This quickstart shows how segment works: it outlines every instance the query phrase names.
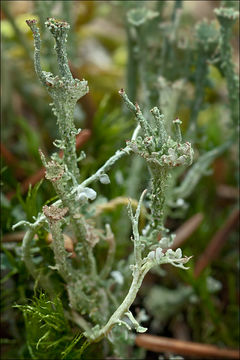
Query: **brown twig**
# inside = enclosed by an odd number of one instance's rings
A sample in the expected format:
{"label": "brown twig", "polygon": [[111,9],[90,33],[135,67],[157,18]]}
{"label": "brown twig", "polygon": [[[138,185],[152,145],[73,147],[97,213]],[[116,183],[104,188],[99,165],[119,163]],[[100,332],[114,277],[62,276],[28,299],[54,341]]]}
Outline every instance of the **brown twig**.
{"label": "brown twig", "polygon": [[20,232],[16,232],[4,235],[1,240],[3,242],[20,242],[22,241],[25,234],[25,231],[18,231]]}
{"label": "brown twig", "polygon": [[150,335],[138,335],[136,338],[136,343],[138,346],[154,352],[170,352],[176,354],[184,355],[194,357],[211,359],[239,359],[239,350],[222,349],[212,345],[198,343],[173,339],[162,337]]}
{"label": "brown twig", "polygon": [[[45,169],[46,168],[42,167],[34,174],[21,183],[21,192],[22,194],[26,193],[28,189],[30,184],[33,186],[44,177],[45,173]],[[83,144],[87,142],[91,135],[91,131],[87,129],[84,129],[77,135],[76,140],[76,149],[80,148]],[[14,196],[16,192],[14,191],[10,192],[6,195],[9,200]],[[62,157],[63,155],[63,151],[59,151],[59,156]]]}
{"label": "brown twig", "polygon": [[191,236],[194,231],[198,228],[201,223],[203,219],[203,214],[201,213],[197,213],[185,222],[177,229],[175,233],[176,235],[174,242],[171,248],[174,250],[181,246],[185,240]]}
{"label": "brown twig", "polygon": [[216,258],[224,245],[228,238],[228,236],[232,230],[238,226],[239,222],[239,209],[235,209],[230,215],[226,222],[224,224],[217,232],[213,237],[210,242],[206,249],[199,259],[198,260],[195,267],[194,273],[195,277],[198,277],[206,266],[214,259]]}

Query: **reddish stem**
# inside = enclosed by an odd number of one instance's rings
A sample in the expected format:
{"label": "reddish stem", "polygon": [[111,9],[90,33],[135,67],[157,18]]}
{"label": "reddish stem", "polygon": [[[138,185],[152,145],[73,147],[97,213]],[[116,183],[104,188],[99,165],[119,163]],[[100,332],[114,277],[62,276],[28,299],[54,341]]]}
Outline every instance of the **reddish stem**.
{"label": "reddish stem", "polygon": [[208,265],[211,261],[217,257],[228,238],[228,237],[232,230],[238,226],[239,222],[239,209],[234,209],[236,210],[233,210],[229,217],[224,224],[217,232],[213,237],[209,244],[204,252],[198,260],[196,264],[194,273],[195,277],[198,277],[201,273]]}
{"label": "reddish stem", "polygon": [[239,350],[223,349],[219,348],[213,345],[203,344],[199,343],[180,340],[150,335],[138,335],[136,338],[136,343],[138,346],[154,352],[170,352],[176,354],[185,355],[190,357],[196,357],[199,359],[205,358],[210,359],[239,359]]}

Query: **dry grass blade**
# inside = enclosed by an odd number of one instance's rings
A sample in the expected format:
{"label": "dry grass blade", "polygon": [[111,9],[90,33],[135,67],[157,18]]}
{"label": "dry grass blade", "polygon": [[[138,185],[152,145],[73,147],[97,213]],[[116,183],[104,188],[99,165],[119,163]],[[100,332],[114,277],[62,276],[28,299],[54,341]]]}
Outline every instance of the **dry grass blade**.
{"label": "dry grass blade", "polygon": [[192,358],[196,357],[199,359],[205,358],[208,359],[239,359],[239,350],[222,349],[212,345],[203,344],[199,343],[185,341],[150,335],[138,335],[136,338],[136,343],[138,346],[154,352],[170,352],[176,354],[188,356]]}
{"label": "dry grass blade", "polygon": [[20,232],[9,233],[11,234],[6,234],[2,237],[1,241],[4,242],[20,242],[22,241],[25,234],[25,231],[18,231]]}
{"label": "dry grass blade", "polygon": [[194,231],[198,228],[201,223],[203,219],[203,214],[201,213],[197,213],[185,222],[177,229],[176,234],[176,235],[173,246],[171,248],[174,250],[181,246],[186,239],[191,236]]}
{"label": "dry grass blade", "polygon": [[229,217],[222,227],[217,232],[212,239],[204,252],[199,259],[196,264],[194,273],[195,277],[198,277],[206,266],[215,258],[216,258],[224,245],[228,238],[228,236],[232,230],[238,226],[239,222],[239,209],[235,209],[230,215]]}

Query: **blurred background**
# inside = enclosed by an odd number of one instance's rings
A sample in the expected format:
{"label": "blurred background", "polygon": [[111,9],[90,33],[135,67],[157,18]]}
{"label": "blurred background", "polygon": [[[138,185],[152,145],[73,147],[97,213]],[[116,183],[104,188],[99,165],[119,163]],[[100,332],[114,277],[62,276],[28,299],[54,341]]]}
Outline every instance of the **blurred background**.
{"label": "blurred background", "polygon": [[[76,104],[75,125],[83,129],[78,145],[79,150],[85,150],[87,157],[81,163],[81,173],[82,179],[95,171],[118,149],[123,147],[135,127],[135,120],[124,107],[118,93],[121,88],[126,89],[131,100],[137,100],[146,113],[158,100],[164,109],[164,97],[158,93],[166,94],[170,116],[178,116],[183,122],[183,131],[187,135],[192,118],[196,117],[196,131],[190,137],[194,144],[196,157],[224,144],[234,129],[227,103],[228,99],[226,80],[215,63],[209,61],[205,82],[202,86],[201,100],[195,115],[193,108],[199,81],[196,74],[197,60],[201,55],[195,35],[195,24],[205,19],[212,20],[219,31],[213,9],[221,5],[219,1],[1,1],[1,14],[2,52],[1,56],[2,94],[1,151],[1,266],[2,274],[1,309],[2,315],[1,346],[3,359],[27,358],[26,335],[23,330],[24,321],[19,309],[12,308],[14,304],[25,304],[33,295],[33,284],[22,262],[20,248],[24,229],[12,233],[12,225],[23,219],[32,220],[48,200],[54,198],[55,194],[49,183],[41,180],[44,174],[38,150],[40,148],[49,156],[54,150],[53,141],[58,135],[55,119],[51,111],[48,94],[38,81],[33,67],[33,37],[24,20],[38,18],[42,41],[42,66],[44,70],[56,73],[57,64],[53,48],[54,44],[43,24],[47,17],[55,17],[71,24],[67,46],[71,71],[75,77],[88,80],[90,92]],[[148,274],[133,308],[145,308],[149,333],[184,340],[201,342],[229,348],[237,348],[239,339],[238,305],[239,297],[238,277],[239,265],[238,220],[238,145],[236,141],[231,147],[212,158],[207,169],[201,172],[195,188],[188,196],[184,210],[171,209],[166,223],[172,231],[176,231],[184,254],[193,257],[187,272],[166,265],[165,274],[156,271]],[[132,168],[133,163],[128,159],[122,159],[112,172],[110,186],[96,185],[97,192],[101,194],[99,201],[110,201],[117,197],[123,199],[108,210],[102,210],[102,222],[111,222],[118,244],[116,261],[127,255],[129,247],[130,226],[126,211],[127,197],[138,198],[143,188],[147,186],[147,170],[136,163],[136,168]],[[133,24],[137,19],[131,19],[130,11],[144,6],[148,8],[149,19],[153,21],[147,28],[135,25],[136,29],[143,29],[140,43],[134,43]],[[238,47],[239,22],[234,25],[232,38],[233,61],[239,73]],[[181,79],[185,79],[173,108],[174,94],[171,86]],[[141,358],[158,359],[157,355],[149,351]],[[176,31],[170,34],[171,24],[176,24]],[[161,25],[153,24],[155,16]],[[159,10],[161,19],[153,14]],[[233,6],[238,7],[238,1],[232,1]],[[140,177],[137,168],[142,168]]]}

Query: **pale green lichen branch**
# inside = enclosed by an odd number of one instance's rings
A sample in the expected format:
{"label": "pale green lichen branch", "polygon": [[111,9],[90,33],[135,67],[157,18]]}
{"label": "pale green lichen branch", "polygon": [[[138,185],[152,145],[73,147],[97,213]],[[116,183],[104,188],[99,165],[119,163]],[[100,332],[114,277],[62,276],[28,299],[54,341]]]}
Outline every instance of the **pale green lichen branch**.
{"label": "pale green lichen branch", "polygon": [[32,229],[28,229],[24,236],[22,244],[22,259],[25,263],[28,270],[31,275],[35,278],[37,274],[37,270],[35,265],[32,259],[31,248],[31,243],[34,237],[35,233],[36,232]]}
{"label": "pale green lichen branch", "polygon": [[85,80],[73,79],[68,63],[66,49],[67,33],[70,27],[66,22],[58,21],[50,17],[45,24],[55,38],[56,44],[55,50],[56,48],[60,76],[54,76],[52,73],[43,71],[40,62],[40,36],[38,27],[36,25],[36,20],[27,20],[26,22],[33,32],[35,49],[34,62],[36,72],[41,82],[47,90],[53,100],[52,107],[53,112],[56,116],[61,138],[58,142],[54,142],[56,146],[64,150],[63,162],[67,165],[68,170],[73,174],[76,179],[79,179],[79,170],[77,165],[76,144],[76,135],[80,132],[75,128],[74,121],[74,110],[77,101],[89,91],[87,83]]}
{"label": "pale green lichen branch", "polygon": [[[86,225],[82,217],[76,217],[76,213],[77,209],[76,205],[72,198],[66,190],[68,181],[70,177],[68,171],[66,171],[66,166],[60,164],[54,161],[47,162],[42,152],[40,151],[41,158],[44,165],[46,169],[46,173],[45,177],[50,180],[56,192],[62,201],[64,206],[69,209],[70,219],[72,225],[75,231],[78,240],[82,245],[82,250],[85,256],[84,259],[89,258],[89,265],[91,265],[91,270],[93,274],[96,274],[96,265],[93,257],[91,248],[88,245],[86,238]],[[73,176],[74,182],[72,182],[78,184]]]}
{"label": "pale green lichen branch", "polygon": [[39,78],[43,85],[45,85],[46,81],[46,76],[41,67],[40,54],[41,45],[41,41],[40,36],[39,29],[36,25],[37,23],[38,22],[34,19],[30,20],[26,20],[27,25],[29,26],[33,34],[34,40],[34,62],[35,70]]}
{"label": "pale green lichen branch", "polygon": [[61,220],[65,215],[68,211],[68,208],[63,208],[63,209],[52,206],[45,205],[43,208],[43,211],[46,216],[48,220],[50,230],[52,234],[53,242],[52,241],[54,255],[56,264],[55,268],[67,283],[73,280],[73,276],[71,267],[67,260],[67,253],[64,247],[64,241],[63,234],[61,228]]}
{"label": "pale green lichen branch", "polygon": [[157,146],[160,147],[167,141],[167,136],[168,138],[167,132],[165,128],[164,121],[164,115],[160,113],[159,109],[156,107],[154,107],[154,108],[150,110],[155,120],[155,124],[158,132],[158,142]]}
{"label": "pale green lichen branch", "polygon": [[220,29],[221,35],[220,42],[221,66],[227,82],[228,93],[231,116],[233,121],[233,125],[235,126],[239,125],[239,78],[235,70],[234,64],[232,60],[232,56],[231,39],[232,29],[236,21],[239,17],[239,12],[232,8],[227,8],[221,7],[214,10],[220,24]]}
{"label": "pale green lichen branch", "polygon": [[119,93],[123,99],[127,107],[135,114],[136,118],[140,125],[143,131],[145,137],[146,136],[150,136],[150,135],[152,131],[150,124],[147,122],[142,113],[137,103],[134,105],[129,99],[124,90],[125,89],[121,89],[119,92]]}
{"label": "pale green lichen branch", "polygon": [[130,319],[134,325],[138,324],[139,326],[135,326],[136,331],[145,332],[147,329],[140,326],[134,318],[132,314],[130,315],[129,309],[136,297],[138,291],[146,274],[152,267],[156,265],[169,263],[176,267],[179,267],[183,269],[189,269],[183,265],[192,257],[186,257],[182,258],[182,254],[180,249],[177,249],[174,253],[174,251],[170,249],[164,254],[159,248],[155,251],[150,252],[146,258],[144,259],[145,261],[141,267],[134,265],[131,266],[132,271],[133,275],[133,280],[128,293],[122,303],[110,318],[106,325],[101,329],[99,331],[99,327],[94,328],[89,332],[85,332],[85,336],[89,338],[93,342],[97,342],[101,340],[104,336],[108,336],[110,332],[114,325],[118,325],[123,320],[121,320],[126,314]]}
{"label": "pale green lichen branch", "polygon": [[147,190],[144,190],[139,200],[135,215],[133,215],[133,211],[132,208],[131,203],[129,200],[128,213],[132,223],[133,234],[134,250],[134,258],[136,266],[140,267],[142,264],[142,247],[140,239],[139,231],[138,227],[141,208],[145,194],[146,194]]}
{"label": "pale green lichen branch", "polygon": [[112,269],[115,253],[116,248],[116,244],[114,235],[109,224],[106,224],[106,233],[105,240],[108,242],[109,246],[108,252],[105,264],[103,268],[100,273],[100,278],[104,279],[108,276]]}
{"label": "pale green lichen branch", "polygon": [[[105,164],[97,170],[97,172],[91,176],[81,183],[78,187],[74,189],[74,193],[80,191],[82,188],[87,186],[94,181],[98,180],[101,174],[103,174],[107,172],[115,163],[117,161],[124,156],[131,153],[132,149],[128,146],[127,146],[120,150],[117,150],[115,154],[107,160]],[[141,128],[139,124],[134,131],[131,139],[132,141],[136,140],[136,139]]]}
{"label": "pale green lichen branch", "polygon": [[106,325],[101,329],[95,332],[93,328],[90,332],[86,332],[85,334],[91,341],[96,342],[100,341],[103,337],[109,334],[114,325],[119,324],[119,320],[121,320],[128,311],[135,299],[138,291],[146,274],[152,266],[150,262],[140,269],[133,269],[133,280],[127,295],[120,306],[118,308],[113,314],[110,318]]}
{"label": "pale green lichen branch", "polygon": [[48,18],[46,22],[45,23],[46,26],[50,31],[55,39],[56,43],[55,48],[56,52],[57,52],[60,75],[70,81],[74,80],[72,76],[71,72],[69,68],[67,54],[66,49],[66,45],[68,33],[70,26],[67,22],[58,21],[53,18]]}
{"label": "pale green lichen branch", "polygon": [[133,280],[127,295],[119,307],[112,315],[104,327],[100,330],[98,325],[90,331],[85,332],[85,336],[89,338],[93,342],[100,341],[104,336],[108,336],[114,325],[124,325],[128,328],[128,324],[121,319],[125,316],[128,316],[131,321],[138,332],[145,332],[147,329],[140,326],[129,310],[136,297],[138,291],[147,272],[154,266],[162,264],[169,263],[176,267],[179,267],[183,269],[188,269],[183,265],[189,261],[190,257],[182,257],[182,253],[180,249],[174,251],[170,249],[165,252],[159,247],[154,251],[149,252],[143,260],[141,254],[141,247],[138,226],[139,217],[141,206],[147,190],[144,190],[139,201],[135,215],[134,216],[130,205],[129,207],[129,213],[133,226],[133,230],[134,236],[133,240],[134,244],[135,255],[134,257],[135,261],[134,265],[130,265],[130,269],[132,270]]}
{"label": "pale green lichen branch", "polygon": [[147,328],[141,326],[138,322],[134,317],[130,310],[126,312],[125,315],[127,316],[134,326],[134,328],[135,328],[137,332],[142,333],[147,331]]}

